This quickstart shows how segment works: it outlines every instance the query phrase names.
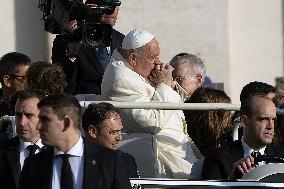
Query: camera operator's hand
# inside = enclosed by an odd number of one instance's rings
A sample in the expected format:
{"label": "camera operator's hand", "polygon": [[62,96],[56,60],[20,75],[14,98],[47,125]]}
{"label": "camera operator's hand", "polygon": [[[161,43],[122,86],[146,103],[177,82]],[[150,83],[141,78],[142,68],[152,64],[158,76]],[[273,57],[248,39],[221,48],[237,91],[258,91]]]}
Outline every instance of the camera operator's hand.
{"label": "camera operator's hand", "polygon": [[[76,57],[78,49],[80,48],[81,42],[82,41],[75,41],[71,40],[73,41],[68,42],[67,49],[67,55],[69,58],[72,57]],[[76,20],[73,20],[64,24],[64,28],[70,33],[73,34],[76,29],[78,28],[78,24]]]}
{"label": "camera operator's hand", "polygon": [[156,66],[152,71],[149,79],[154,83],[157,85],[163,83],[170,86],[172,88],[174,88],[175,84],[175,83],[172,76],[172,72],[174,68],[171,65],[167,64],[160,64]]}
{"label": "camera operator's hand", "polygon": [[77,21],[75,20],[68,22],[64,24],[64,28],[69,32],[70,32],[72,35],[77,28],[78,28]]}

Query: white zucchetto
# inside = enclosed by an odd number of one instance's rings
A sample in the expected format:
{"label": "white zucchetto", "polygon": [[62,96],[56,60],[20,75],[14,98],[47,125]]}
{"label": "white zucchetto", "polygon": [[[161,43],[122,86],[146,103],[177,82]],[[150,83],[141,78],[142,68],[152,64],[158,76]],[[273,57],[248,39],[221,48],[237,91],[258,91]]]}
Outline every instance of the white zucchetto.
{"label": "white zucchetto", "polygon": [[131,49],[136,49],[141,47],[150,42],[155,36],[152,34],[146,31],[141,30],[137,29],[132,29],[124,38],[122,44],[122,49],[130,50]]}

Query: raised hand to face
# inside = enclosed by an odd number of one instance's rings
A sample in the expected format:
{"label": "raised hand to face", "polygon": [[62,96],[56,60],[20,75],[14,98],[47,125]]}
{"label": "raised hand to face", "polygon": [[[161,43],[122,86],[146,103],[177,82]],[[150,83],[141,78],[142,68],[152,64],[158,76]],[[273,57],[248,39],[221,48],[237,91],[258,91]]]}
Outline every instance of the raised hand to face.
{"label": "raised hand to face", "polygon": [[174,69],[171,65],[162,63],[158,65],[157,65],[152,71],[150,75],[150,80],[157,85],[163,83],[167,85],[168,85],[173,88],[175,85],[175,83],[172,76],[172,73]]}

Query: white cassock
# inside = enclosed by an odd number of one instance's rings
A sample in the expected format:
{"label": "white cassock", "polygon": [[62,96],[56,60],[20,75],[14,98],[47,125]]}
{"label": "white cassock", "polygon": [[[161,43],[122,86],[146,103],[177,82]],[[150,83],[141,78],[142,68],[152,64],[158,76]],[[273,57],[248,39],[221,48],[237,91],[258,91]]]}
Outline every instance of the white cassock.
{"label": "white cassock", "polygon": [[[158,164],[159,177],[176,178],[187,178],[196,179],[200,178],[201,167],[199,165],[196,169],[192,169],[194,163],[199,162],[197,158],[201,158],[197,149],[193,149],[190,142],[191,140],[186,133],[186,125],[182,110],[167,110],[145,109],[122,109],[122,117],[125,131],[127,132],[140,133],[152,133],[156,135]],[[117,50],[115,50],[111,60],[105,72],[102,83],[102,97],[107,100],[131,102],[161,102],[184,103],[178,93],[173,90],[170,86],[163,84],[156,86],[150,81],[144,78],[132,70],[131,66],[126,62]]]}

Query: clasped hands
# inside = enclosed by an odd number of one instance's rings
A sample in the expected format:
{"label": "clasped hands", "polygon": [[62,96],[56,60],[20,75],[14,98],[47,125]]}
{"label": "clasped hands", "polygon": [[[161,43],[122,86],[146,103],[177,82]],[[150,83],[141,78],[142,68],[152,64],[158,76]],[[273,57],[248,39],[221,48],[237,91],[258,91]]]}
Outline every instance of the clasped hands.
{"label": "clasped hands", "polygon": [[174,69],[170,64],[166,64],[163,63],[159,64],[152,70],[150,75],[149,78],[151,81],[157,85],[163,83],[170,86],[172,88],[174,88],[175,84],[175,81],[173,80],[172,73]]}
{"label": "clasped hands", "polygon": [[252,169],[256,167],[257,164],[255,164],[254,159],[251,155],[250,155],[246,157],[241,159],[235,163],[234,163],[231,174],[230,173],[229,179],[236,179],[240,178],[243,174],[247,173],[252,170]]}

